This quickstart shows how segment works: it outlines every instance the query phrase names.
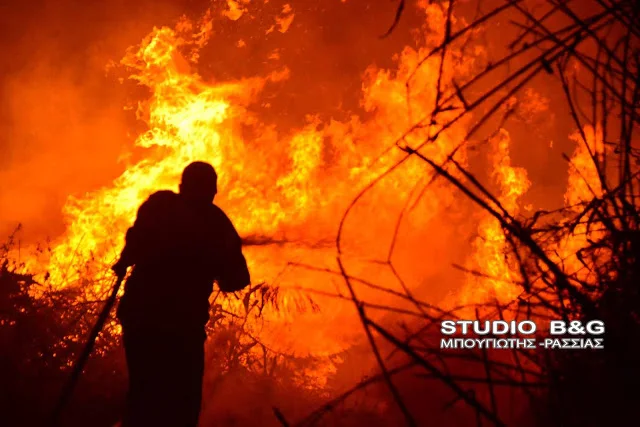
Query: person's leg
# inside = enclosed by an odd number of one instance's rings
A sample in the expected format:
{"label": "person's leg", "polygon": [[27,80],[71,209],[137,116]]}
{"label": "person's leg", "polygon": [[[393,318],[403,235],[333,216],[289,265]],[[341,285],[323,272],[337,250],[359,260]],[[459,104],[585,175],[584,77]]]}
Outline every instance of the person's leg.
{"label": "person's leg", "polygon": [[152,330],[128,330],[124,329],[123,334],[123,340],[129,376],[129,387],[126,404],[125,414],[123,418],[123,427],[138,427],[150,425],[158,425],[159,420],[163,419],[163,410],[167,405],[164,389],[163,373],[166,368],[167,364],[163,346],[158,344],[163,341]]}
{"label": "person's leg", "polygon": [[185,410],[186,414],[187,425],[193,427],[197,426],[201,409],[203,377],[204,375],[204,342],[207,335],[203,332],[196,331],[193,336],[189,337],[189,342],[187,356],[190,361],[189,365],[190,367],[187,377],[187,383],[185,387],[188,397],[188,405]]}
{"label": "person's leg", "polygon": [[144,394],[144,356],[143,345],[140,341],[140,337],[133,331],[123,328],[123,336],[122,336],[127,366],[129,381],[124,414],[122,422],[122,427],[135,427],[140,425],[141,421],[141,406]]}
{"label": "person's leg", "polygon": [[122,427],[137,427],[151,425],[158,427],[196,427],[200,413],[202,393],[202,382],[204,371],[204,341],[206,336],[204,331],[137,331],[123,330],[123,340],[129,373],[129,388],[125,413]]}
{"label": "person's leg", "polygon": [[180,426],[197,427],[201,407],[202,391],[202,383],[204,371],[204,340],[205,336],[204,331],[200,332],[184,331],[180,337],[176,338],[176,345],[173,353],[174,357],[173,361],[176,367],[174,374],[173,381],[175,388],[172,393],[176,419],[180,420]]}

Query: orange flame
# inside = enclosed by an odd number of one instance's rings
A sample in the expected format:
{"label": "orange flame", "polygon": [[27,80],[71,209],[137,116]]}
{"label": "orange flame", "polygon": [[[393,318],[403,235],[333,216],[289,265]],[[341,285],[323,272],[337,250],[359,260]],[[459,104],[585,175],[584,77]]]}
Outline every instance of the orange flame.
{"label": "orange flame", "polygon": [[[488,277],[470,276],[457,302],[462,304],[466,304],[480,301],[497,301],[501,303],[511,301],[520,293],[520,289],[514,284],[521,280],[519,270],[508,259],[507,255],[510,249],[507,244],[501,225],[495,218],[488,215],[480,221],[478,228],[478,235],[473,244],[474,251],[470,263],[470,269],[481,272]],[[492,176],[494,183],[498,185],[500,191],[498,199],[502,206],[513,215],[517,215],[520,209],[519,201],[531,185],[525,169],[512,166],[509,153],[510,137],[506,130],[502,129],[490,142],[492,150],[489,155],[489,160],[493,168]]]}
{"label": "orange flame", "polygon": [[[361,335],[360,325],[354,321],[351,303],[331,298],[322,299],[322,313],[294,313],[305,299],[298,286],[313,290],[333,289],[332,277],[298,269],[292,275],[287,263],[294,261],[335,269],[335,254],[332,241],[340,216],[360,189],[404,155],[399,150],[387,149],[410,125],[409,116],[424,117],[434,105],[438,71],[437,59],[426,63],[413,75],[411,100],[407,103],[405,83],[427,50],[406,48],[397,58],[398,70],[368,69],[364,79],[362,104],[372,118],[365,121],[354,115],[349,122],[324,122],[310,116],[306,127],[281,136],[247,108],[266,86],[288,78],[287,68],[266,76],[228,82],[206,81],[193,70],[200,49],[212,35],[212,18],[209,12],[197,26],[183,18],[175,28],[155,28],[138,47],[130,50],[120,64],[130,71],[130,78],[150,90],[150,98],[138,106],[137,115],[149,128],[135,140],[141,160],[131,163],[111,185],[68,201],[63,211],[68,225],[65,234],[55,241],[46,264],[34,256],[27,263],[27,270],[50,274],[49,283],[59,287],[76,286],[91,296],[105,291],[108,266],[115,260],[123,244],[124,231],[133,223],[137,207],[153,192],[163,188],[176,189],[182,169],[193,160],[207,160],[219,171],[219,203],[228,213],[242,236],[267,236],[290,243],[279,246],[245,248],[253,280],[281,285],[281,311],[264,312],[265,326],[254,325],[264,343],[281,351],[320,355],[342,351]],[[350,218],[350,252],[357,257],[370,254],[369,248],[382,247],[393,229],[398,203],[407,197],[415,183],[428,172],[423,163],[415,159],[377,186],[383,197],[361,202],[358,213]],[[430,202],[419,206],[413,218],[425,228],[447,208],[442,202],[452,198],[449,188],[434,184],[424,198]],[[453,127],[423,151],[440,163],[463,138],[464,126]],[[407,137],[407,143],[418,145],[431,130],[420,129]],[[429,6],[430,23],[444,23],[442,10]],[[287,7],[279,23],[284,31],[295,14]],[[384,303],[385,296],[363,289],[361,296]],[[256,138],[250,141],[243,138],[242,126],[256,128]],[[230,311],[242,310],[242,302],[230,298],[225,301]],[[246,7],[246,2],[229,2],[230,7]],[[369,267],[366,274],[377,274],[379,269]],[[393,286],[392,279],[382,279]]]}
{"label": "orange flame", "polygon": [[[599,175],[594,160],[601,162],[604,154],[604,146],[602,129],[586,126],[583,130],[586,141],[577,130],[570,138],[576,142],[576,147],[570,159],[570,163],[567,189],[564,196],[565,205],[569,211],[578,213],[584,208],[584,204],[603,194]],[[562,265],[565,272],[570,275],[576,275],[576,278],[590,284],[594,284],[595,276],[589,277],[594,265],[587,269],[577,255],[581,249],[589,246],[589,241],[597,241],[603,234],[603,230],[589,229],[587,223],[583,220],[577,224],[572,234],[566,235],[557,245],[555,261]]]}
{"label": "orange flame", "polygon": [[[268,75],[227,82],[205,80],[195,70],[201,49],[213,35],[214,19],[209,11],[197,25],[185,18],[174,28],[155,28],[137,47],[131,49],[121,62],[135,82],[149,89],[150,97],[138,106],[137,115],[149,128],[136,139],[136,158],[112,184],[91,193],[69,199],[64,208],[67,230],[54,244],[46,262],[34,255],[26,262],[27,271],[50,274],[49,283],[59,287],[75,286],[92,296],[105,291],[108,266],[115,260],[123,244],[124,234],[135,218],[137,207],[157,189],[176,189],[182,169],[193,160],[207,160],[218,169],[220,194],[216,202],[223,207],[243,236],[260,235],[286,242],[279,246],[249,247],[245,250],[254,281],[281,285],[281,311],[264,312],[264,323],[247,326],[270,348],[301,354],[325,355],[342,351],[362,335],[350,301],[322,298],[321,313],[296,313],[307,294],[297,290],[330,291],[343,284],[330,275],[290,267],[293,261],[335,270],[334,235],[342,214],[360,190],[404,155],[392,145],[417,119],[427,116],[434,105],[438,83],[439,57],[418,66],[430,46],[441,41],[445,21],[446,11],[421,1],[428,17],[421,48],[406,48],[396,56],[397,68],[388,70],[370,67],[364,75],[362,103],[368,119],[355,116],[344,122],[325,122],[311,115],[304,127],[281,135],[249,108],[259,98],[263,88],[289,78],[286,67]],[[377,185],[373,196],[363,198],[346,222],[347,253],[355,259],[348,268],[389,288],[398,284],[383,267],[369,262],[373,256],[385,259],[400,207],[418,183],[432,172],[420,160],[413,158]],[[496,279],[470,278],[457,298],[460,303],[497,298],[502,301],[514,298],[519,290],[508,282],[517,280],[519,274],[505,258],[506,242],[498,222],[488,217],[481,220],[468,264]],[[410,215],[411,230],[401,234],[406,246],[403,255],[414,262],[407,285],[416,290],[422,283],[420,240],[433,231],[455,197],[450,188],[440,183],[430,186]],[[525,169],[511,166],[509,134],[503,130],[491,142],[492,179],[500,191],[499,201],[511,214],[518,214],[520,200],[530,186]],[[464,140],[466,124],[463,120],[424,148],[423,154],[440,164]],[[248,11],[248,0],[228,0],[224,19],[240,20]],[[456,75],[468,73],[475,64],[471,61],[445,65],[443,87]],[[276,20],[274,31],[286,32],[295,22],[295,12],[287,5]],[[405,136],[405,144],[418,147],[434,130],[426,125]],[[358,295],[372,302],[387,303],[388,296],[363,287]],[[224,303],[231,313],[242,309],[242,302],[229,297]],[[571,201],[585,191],[570,178]],[[565,251],[573,251],[585,242],[573,239],[565,244]],[[244,138],[243,126],[255,130],[255,139]],[[467,155],[463,147],[456,156],[463,163]],[[411,92],[408,100],[406,82],[411,75]],[[247,43],[239,40],[237,46],[242,49]]]}

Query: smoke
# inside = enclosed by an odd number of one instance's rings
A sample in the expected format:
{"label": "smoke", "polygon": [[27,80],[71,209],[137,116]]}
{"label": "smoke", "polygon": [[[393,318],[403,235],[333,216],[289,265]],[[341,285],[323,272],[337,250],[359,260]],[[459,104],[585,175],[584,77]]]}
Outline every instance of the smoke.
{"label": "smoke", "polygon": [[104,70],[109,61],[120,58],[128,45],[135,43],[155,25],[173,21],[181,5],[155,1],[129,2],[123,0],[86,2],[74,0],[59,1],[42,0],[26,2],[8,2],[4,6],[0,24],[5,31],[0,39],[3,54],[0,60],[0,113],[0,238],[4,238],[19,222],[25,226],[21,239],[31,242],[59,234],[64,228],[61,212],[63,204],[69,195],[79,195],[106,183],[123,171],[124,165],[118,158],[130,139],[130,116],[123,109],[127,96],[126,89]]}

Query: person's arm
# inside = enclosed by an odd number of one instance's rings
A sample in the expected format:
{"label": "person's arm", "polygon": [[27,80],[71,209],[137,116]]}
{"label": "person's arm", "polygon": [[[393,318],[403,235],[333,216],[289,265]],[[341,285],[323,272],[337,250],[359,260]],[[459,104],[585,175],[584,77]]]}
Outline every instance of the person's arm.
{"label": "person's arm", "polygon": [[221,211],[223,218],[223,238],[221,254],[220,271],[217,280],[218,286],[222,292],[236,292],[248,286],[251,282],[250,275],[245,258],[242,252],[242,243],[241,239],[232,223],[224,213]]}
{"label": "person's arm", "polygon": [[161,204],[166,196],[163,192],[156,192],[149,197],[140,207],[138,210],[136,219],[132,227],[127,230],[125,238],[125,245],[122,251],[119,259],[111,268],[118,277],[123,277],[126,273],[127,268],[134,265],[138,262],[147,246],[146,238],[154,233],[154,220],[157,210],[157,206]]}

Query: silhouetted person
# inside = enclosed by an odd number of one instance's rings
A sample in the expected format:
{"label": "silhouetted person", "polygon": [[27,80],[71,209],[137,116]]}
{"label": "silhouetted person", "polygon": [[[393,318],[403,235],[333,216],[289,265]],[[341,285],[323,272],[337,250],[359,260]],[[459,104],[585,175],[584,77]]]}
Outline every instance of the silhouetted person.
{"label": "silhouetted person", "polygon": [[126,234],[126,244],[119,260],[112,268],[119,277],[123,277],[129,265],[134,267],[126,286],[117,313],[123,329],[123,340],[129,374],[129,389],[123,423],[124,427],[160,426],[183,427],[196,426],[200,410],[204,360],[205,326],[209,317],[209,298],[215,280],[222,292],[232,292],[242,289],[251,282],[245,259],[241,250],[241,241],[233,225],[223,211],[212,203],[217,191],[217,176],[213,167],[205,162],[194,162],[184,169],[179,194],[169,191],[159,191],[150,196],[139,208],[136,221]]}

